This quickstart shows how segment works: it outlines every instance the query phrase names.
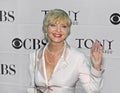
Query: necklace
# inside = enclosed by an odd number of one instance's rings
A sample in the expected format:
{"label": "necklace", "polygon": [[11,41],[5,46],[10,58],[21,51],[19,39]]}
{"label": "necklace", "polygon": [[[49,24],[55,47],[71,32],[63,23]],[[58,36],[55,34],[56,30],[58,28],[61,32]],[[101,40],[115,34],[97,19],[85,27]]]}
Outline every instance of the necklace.
{"label": "necklace", "polygon": [[46,57],[46,62],[51,65],[52,64],[54,63],[50,62],[49,61],[47,55],[47,53],[45,57]]}
{"label": "necklace", "polygon": [[[59,50],[60,51],[55,52],[55,53],[50,51],[47,46],[46,50],[45,59],[46,57],[46,62],[50,65],[52,65],[57,62],[62,54],[64,47]],[[56,58],[56,61],[54,62],[50,62],[48,58],[48,54],[49,56],[49,58],[54,59],[52,58]]]}
{"label": "necklace", "polygon": [[47,45],[46,49],[48,53],[52,55],[56,55],[60,53],[64,50],[64,46],[58,51],[54,52],[50,51]]}
{"label": "necklace", "polygon": [[[55,62],[50,62],[48,58],[48,55],[47,54],[45,55],[46,61],[49,65],[55,65],[56,63],[59,59],[61,54],[57,55],[57,58]],[[51,57],[52,59],[56,57]]]}

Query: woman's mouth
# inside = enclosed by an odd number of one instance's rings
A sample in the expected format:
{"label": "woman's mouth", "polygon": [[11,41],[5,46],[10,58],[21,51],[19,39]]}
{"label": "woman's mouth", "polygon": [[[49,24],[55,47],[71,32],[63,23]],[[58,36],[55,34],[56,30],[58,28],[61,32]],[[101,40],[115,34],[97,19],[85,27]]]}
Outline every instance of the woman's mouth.
{"label": "woman's mouth", "polygon": [[57,38],[63,37],[61,36],[63,35],[54,33],[53,36]]}

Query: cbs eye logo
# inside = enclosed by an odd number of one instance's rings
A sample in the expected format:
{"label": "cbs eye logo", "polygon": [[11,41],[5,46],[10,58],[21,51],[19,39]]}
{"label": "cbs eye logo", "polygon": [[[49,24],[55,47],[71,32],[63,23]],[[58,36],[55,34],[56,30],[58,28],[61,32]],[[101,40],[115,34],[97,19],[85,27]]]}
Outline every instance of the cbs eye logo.
{"label": "cbs eye logo", "polygon": [[22,47],[22,40],[18,38],[15,38],[12,42],[12,46],[16,49],[18,49]]}
{"label": "cbs eye logo", "polygon": [[120,22],[120,14],[116,13],[113,13],[110,17],[110,22],[115,25],[118,25]]}

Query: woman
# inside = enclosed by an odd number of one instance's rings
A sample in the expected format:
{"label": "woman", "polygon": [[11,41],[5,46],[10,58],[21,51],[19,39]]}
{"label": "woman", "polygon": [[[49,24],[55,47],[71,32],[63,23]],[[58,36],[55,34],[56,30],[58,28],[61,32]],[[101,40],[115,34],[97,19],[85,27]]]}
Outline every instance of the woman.
{"label": "woman", "polygon": [[[43,21],[43,29],[45,36],[45,37],[48,41],[47,45],[39,50],[33,54],[31,54],[31,60],[30,69],[32,81],[31,86],[32,87],[35,87],[36,90],[34,91],[37,93],[75,93],[76,82],[80,81],[80,83],[87,93],[96,93],[100,92],[101,86],[102,88],[102,83],[103,79],[102,78],[102,74],[103,70],[101,64],[102,66],[102,47],[99,41],[97,39],[93,44],[91,49],[90,58],[91,56],[91,60],[90,64],[84,54],[69,46],[69,45],[66,41],[66,39],[70,33],[70,28],[72,23],[70,18],[69,17],[66,12],[60,9],[52,9],[54,10],[50,10],[46,15]],[[28,92],[30,93],[34,93],[31,87],[30,89],[29,87]]]}

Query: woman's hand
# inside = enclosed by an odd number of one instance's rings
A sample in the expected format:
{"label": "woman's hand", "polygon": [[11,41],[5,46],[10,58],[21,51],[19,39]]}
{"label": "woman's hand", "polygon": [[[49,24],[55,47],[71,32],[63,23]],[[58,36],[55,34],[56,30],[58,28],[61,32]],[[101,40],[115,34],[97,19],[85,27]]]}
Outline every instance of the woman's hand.
{"label": "woman's hand", "polygon": [[97,39],[92,45],[91,51],[90,54],[91,61],[92,65],[96,70],[100,71],[101,70],[102,60],[102,56],[103,48],[101,44]]}

